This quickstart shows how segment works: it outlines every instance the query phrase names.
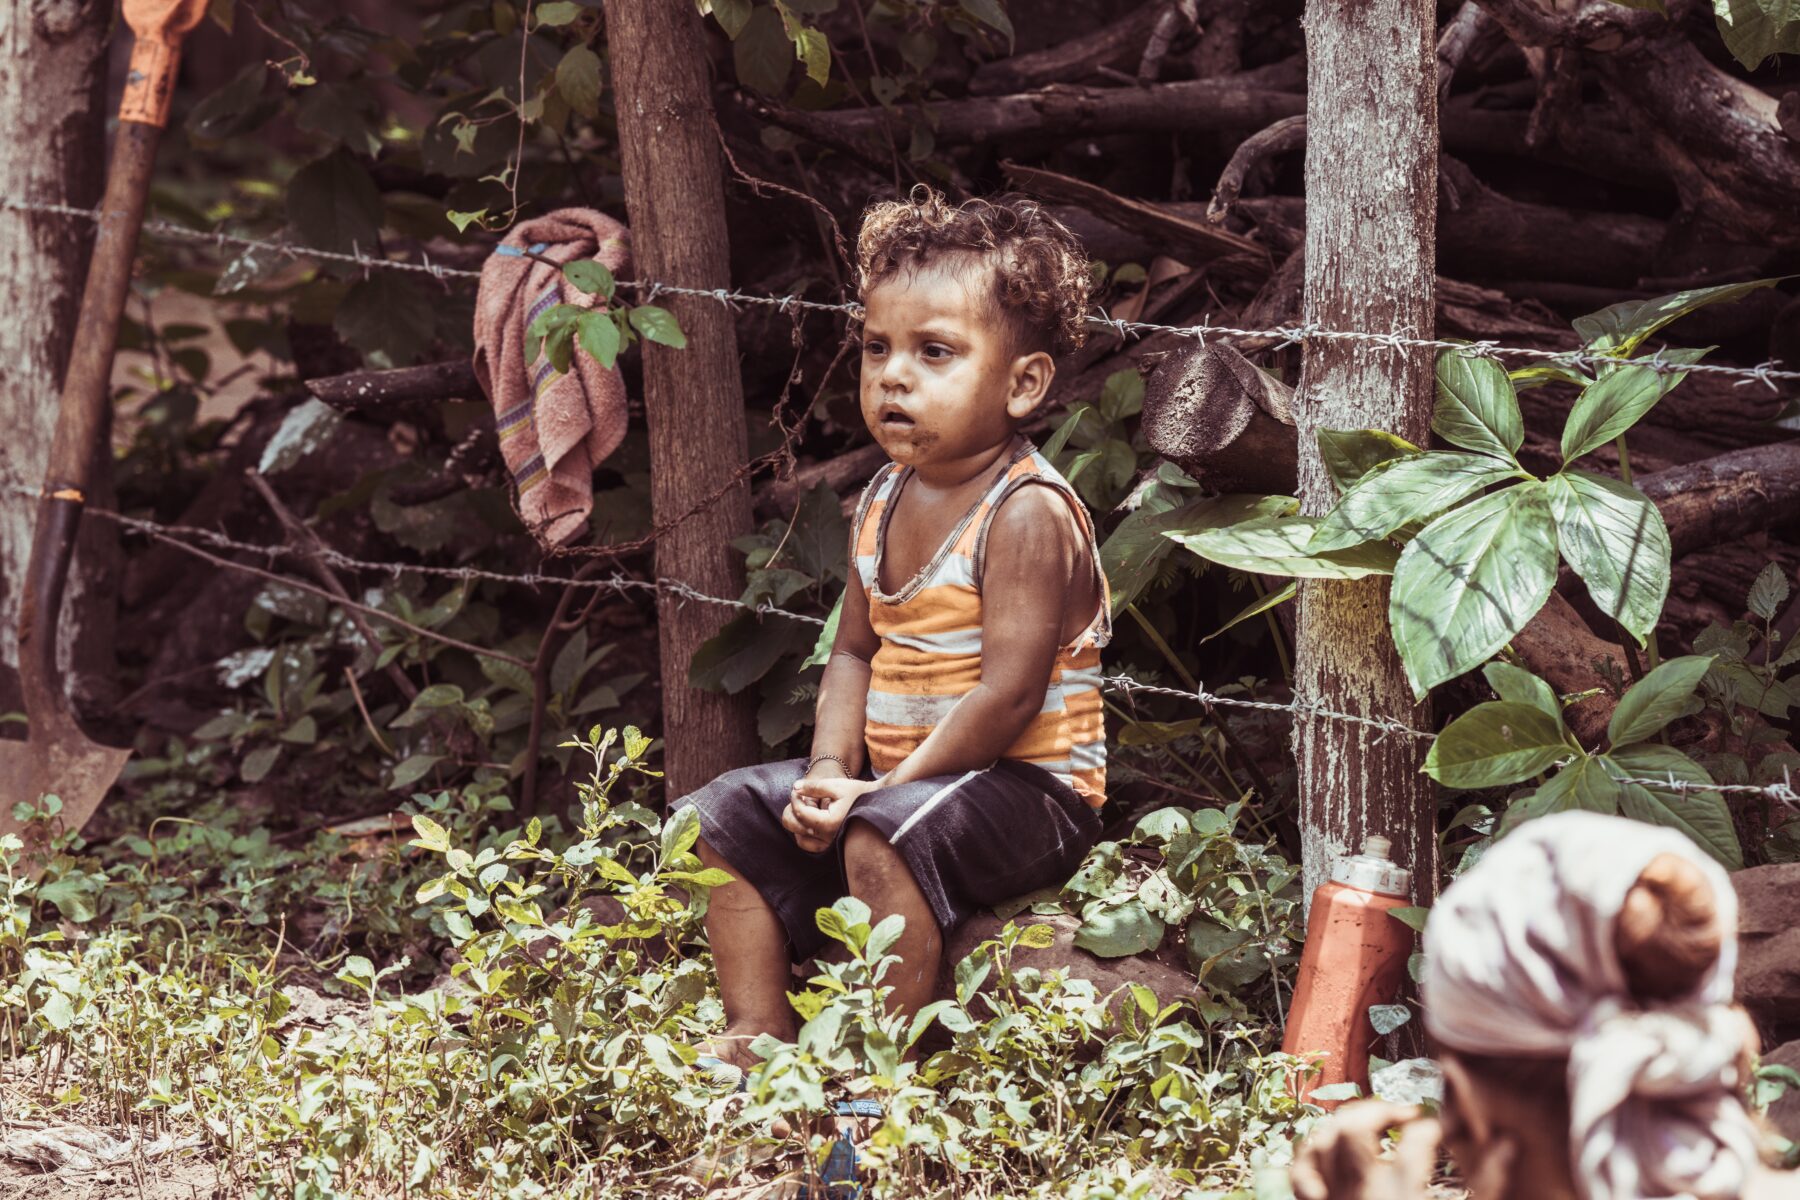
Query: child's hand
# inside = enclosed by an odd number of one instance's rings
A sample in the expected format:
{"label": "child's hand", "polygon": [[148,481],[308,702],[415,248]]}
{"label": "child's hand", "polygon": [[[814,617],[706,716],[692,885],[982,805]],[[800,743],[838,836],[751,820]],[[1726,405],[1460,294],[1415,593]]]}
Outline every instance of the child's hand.
{"label": "child's hand", "polygon": [[820,853],[828,849],[836,837],[857,798],[876,787],[874,782],[847,778],[803,778],[794,785],[790,802],[781,818],[783,827],[793,834],[799,846],[810,853]]}

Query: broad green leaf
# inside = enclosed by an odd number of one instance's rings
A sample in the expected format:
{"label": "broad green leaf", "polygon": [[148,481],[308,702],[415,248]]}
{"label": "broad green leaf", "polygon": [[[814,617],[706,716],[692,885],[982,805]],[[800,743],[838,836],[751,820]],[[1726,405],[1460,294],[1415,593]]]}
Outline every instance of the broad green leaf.
{"label": "broad green leaf", "polygon": [[1322,459],[1333,482],[1340,492],[1348,490],[1373,468],[1392,459],[1422,453],[1421,448],[1393,434],[1373,429],[1347,430],[1320,429],[1315,432]]}
{"label": "broad green leaf", "polygon": [[1670,582],[1671,546],[1668,530],[1658,509],[1643,493],[1614,479],[1577,470],[1565,470],[1542,485],[1548,493],[1562,554],[1585,583],[1598,608],[1616,619],[1643,644],[1660,615]]}
{"label": "broad green leaf", "polygon": [[352,285],[332,317],[333,330],[347,343],[366,355],[383,354],[391,367],[411,366],[429,346],[435,333],[436,311],[432,300],[415,280],[391,271],[376,271]]}
{"label": "broad green leaf", "polygon": [[537,5],[533,12],[536,27],[560,27],[571,23],[581,14],[582,6],[572,0],[549,0],[549,2]]}
{"label": "broad green leaf", "polygon": [[831,56],[830,44],[825,34],[818,29],[808,26],[801,26],[791,31],[796,56],[804,67],[809,80],[822,87],[829,83]]}
{"label": "broad green leaf", "polygon": [[751,17],[753,10],[751,0],[712,0],[711,11],[728,38],[735,41]]}
{"label": "broad green leaf", "polygon": [[1652,299],[1624,301],[1574,320],[1573,328],[1590,350],[1621,356],[1630,355],[1649,336],[1667,324],[1706,305],[1739,299],[1752,292],[1781,282],[1781,277],[1758,280],[1684,291]]}
{"label": "broad green leaf", "polygon": [[1292,497],[1243,494],[1203,497],[1181,505],[1165,493],[1156,493],[1123,519],[1100,548],[1101,566],[1107,576],[1115,618],[1137,599],[1156,577],[1164,558],[1176,548],[1166,535],[1173,531],[1190,532],[1231,525],[1247,519],[1293,513],[1298,505]]}
{"label": "broad green leaf", "polygon": [[775,95],[783,91],[795,58],[793,47],[776,12],[771,8],[759,5],[754,9],[734,40],[732,46],[735,71],[741,85],[766,95]]}
{"label": "broad green leaf", "polygon": [[827,663],[835,641],[844,603],[844,595],[840,594],[818,635],[813,647],[807,658],[800,665],[802,669]]}
{"label": "broad green leaf", "polygon": [[81,873],[75,873],[38,886],[37,897],[39,901],[54,904],[65,919],[78,924],[92,920],[96,914],[95,900],[103,884],[94,877]]}
{"label": "broad green leaf", "polygon": [[616,364],[620,343],[619,327],[609,311],[586,311],[576,320],[576,332],[577,340],[582,349],[602,367],[610,370]]}
{"label": "broad green leaf", "polygon": [[1556,530],[1542,484],[1525,483],[1478,499],[1435,519],[1412,540],[1398,558],[1390,599],[1390,627],[1416,696],[1422,698],[1431,687],[1469,671],[1496,653],[1540,610],[1554,585],[1557,565]]}
{"label": "broad green leaf", "polygon": [[1507,662],[1496,660],[1486,664],[1483,669],[1484,677],[1501,700],[1532,705],[1561,720],[1561,707],[1554,691],[1547,682],[1528,671]]}
{"label": "broad green leaf", "polygon": [[1389,917],[1399,921],[1415,932],[1424,933],[1430,914],[1430,908],[1421,906],[1406,906],[1388,910]]}
{"label": "broad green leaf", "polygon": [[1431,745],[1422,770],[1444,786],[1465,789],[1492,787],[1526,780],[1571,753],[1561,720],[1532,705],[1508,701],[1482,702],[1447,725]]}
{"label": "broad green leaf", "polygon": [[74,1021],[74,1010],[66,994],[56,990],[50,990],[37,1010],[37,1015],[43,1018],[46,1024],[55,1030],[60,1031],[68,1029]]}
{"label": "broad green leaf", "polygon": [[1552,812],[1579,810],[1607,814],[1617,813],[1621,800],[1621,789],[1604,764],[1594,757],[1582,756],[1559,771],[1537,790],[1533,804],[1534,815],[1545,815]]}
{"label": "broad green leaf", "polygon": [[288,220],[303,243],[319,248],[346,253],[358,251],[374,256],[385,213],[380,192],[366,168],[345,150],[339,149],[301,168],[290,180],[287,193]]}
{"label": "broad green leaf", "polygon": [[1088,904],[1083,911],[1083,923],[1074,938],[1074,945],[1100,957],[1108,958],[1125,957],[1149,951],[1159,944],[1164,932],[1164,925],[1149,913],[1141,901],[1133,898],[1117,903],[1105,900]]}
{"label": "broad green leaf", "polygon": [[1110,424],[1141,413],[1145,387],[1143,377],[1135,368],[1127,368],[1111,373],[1104,382],[1099,411],[1102,419]]}
{"label": "broad green leaf", "polygon": [[[1674,828],[1687,835],[1730,871],[1743,868],[1743,857],[1728,807],[1721,793],[1706,791],[1683,792],[1673,784],[1661,785],[1625,784],[1620,802],[1623,814],[1634,819]],[[1644,743],[1610,751],[1603,759],[1618,777],[1661,780],[1672,778],[1679,783],[1708,784],[1714,782],[1707,772],[1684,753],[1657,743]]]}
{"label": "broad green leaf", "polygon": [[597,54],[585,44],[577,44],[566,51],[555,69],[556,88],[571,110],[591,120],[598,116],[602,81],[601,63]]}
{"label": "broad green leaf", "polygon": [[598,295],[610,299],[615,292],[616,282],[612,271],[603,264],[592,259],[579,259],[564,264],[562,274],[574,287],[588,294]]}
{"label": "broad green leaf", "polygon": [[666,864],[691,849],[699,839],[701,832],[701,822],[698,809],[690,805],[679,808],[665,823],[660,834],[660,847],[662,860]]}
{"label": "broad green leaf", "polygon": [[1780,563],[1772,561],[1765,566],[1753,583],[1747,598],[1747,606],[1750,612],[1766,621],[1773,620],[1789,596],[1789,584]]}
{"label": "broad green leaf", "polygon": [[1513,385],[1504,368],[1492,359],[1446,350],[1439,353],[1436,364],[1436,400],[1432,429],[1447,441],[1466,450],[1492,455],[1510,462],[1523,440],[1522,418]]}
{"label": "broad green leaf", "polygon": [[1247,931],[1222,927],[1207,918],[1197,916],[1189,923],[1186,933],[1186,951],[1190,966],[1200,978],[1216,987],[1231,991],[1247,986],[1268,971],[1269,963],[1266,952],[1252,941]]}
{"label": "broad green leaf", "polygon": [[232,80],[211,92],[190,110],[184,128],[195,140],[216,141],[247,133],[259,126],[278,110],[278,105],[261,97],[271,72],[268,64],[260,58],[241,69]]}
{"label": "broad green leaf", "polygon": [[655,305],[639,305],[630,310],[628,317],[630,324],[646,340],[679,349],[687,345],[685,336],[673,314],[667,310]]}
{"label": "broad green leaf", "polygon": [[1297,581],[1288,583],[1285,587],[1269,592],[1249,605],[1223,624],[1220,628],[1200,639],[1199,645],[1211,640],[1244,621],[1264,613],[1297,596],[1298,586]]}
{"label": "broad green leaf", "polygon": [[389,787],[392,791],[410,785],[426,775],[435,764],[442,760],[444,756],[432,754],[416,754],[408,758],[396,766]]}
{"label": "broad green leaf", "polygon": [[1061,455],[1073,434],[1080,425],[1083,419],[1095,411],[1091,406],[1084,404],[1078,406],[1067,414],[1043,445],[1041,452],[1046,458],[1054,460]]}
{"label": "broad green leaf", "polygon": [[259,782],[271,772],[283,750],[280,744],[260,746],[246,755],[239,767],[240,778],[247,783]]}
{"label": "broad green leaf", "polygon": [[1566,382],[1578,387],[1584,387],[1591,382],[1591,378],[1576,367],[1552,360],[1512,370],[1507,373],[1514,384],[1515,392],[1526,390],[1556,382]]}
{"label": "broad green leaf", "polygon": [[[1643,365],[1627,365],[1611,370],[1584,388],[1571,410],[1562,434],[1561,450],[1565,463],[1573,461],[1624,434],[1685,377],[1686,372],[1659,371]],[[1705,354],[1705,350],[1680,350],[1663,354],[1664,362],[1694,363]]]}
{"label": "broad green leaf", "polygon": [[707,690],[735,694],[762,678],[786,653],[804,651],[814,643],[811,627],[784,617],[770,616],[765,619],[746,613],[730,621],[711,639],[701,645],[690,661],[689,685]]}
{"label": "broad green leaf", "polygon": [[1726,47],[1747,70],[1754,70],[1766,59],[1779,54],[1800,54],[1800,0],[1712,0],[1716,21]]}
{"label": "broad green leaf", "polygon": [[1409,523],[1429,520],[1476,491],[1518,474],[1516,467],[1487,455],[1455,452],[1430,452],[1389,459],[1368,471],[1321,520],[1307,547],[1312,552],[1341,549],[1386,537]]}
{"label": "broad green leaf", "polygon": [[418,836],[417,840],[412,844],[424,849],[435,852],[443,852],[449,848],[449,835],[447,830],[433,819],[422,814],[412,814],[411,822]]}
{"label": "broad green leaf", "polygon": [[1173,531],[1163,534],[1201,557],[1232,568],[1263,574],[1303,578],[1352,579],[1392,573],[1399,553],[1389,542],[1370,542],[1348,548],[1312,553],[1307,547],[1319,523],[1315,517],[1287,516],[1257,518],[1228,526],[1195,532]]}
{"label": "broad green leaf", "polygon": [[1614,711],[1608,727],[1609,744],[1615,749],[1653,737],[1681,713],[1713,661],[1710,655],[1689,655],[1666,660],[1647,673],[1624,694]]}

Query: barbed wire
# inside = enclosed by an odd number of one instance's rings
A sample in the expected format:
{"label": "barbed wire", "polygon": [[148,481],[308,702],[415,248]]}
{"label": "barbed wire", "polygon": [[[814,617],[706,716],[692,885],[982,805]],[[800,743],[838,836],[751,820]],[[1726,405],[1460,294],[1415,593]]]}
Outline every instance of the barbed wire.
{"label": "barbed wire", "polygon": [[[1800,381],[1800,370],[1783,368],[1775,358],[1750,367],[1721,364],[1668,362],[1658,353],[1628,360],[1582,350],[1553,350],[1505,345],[1495,340],[1453,341],[1398,333],[1333,329],[1315,321],[1258,329],[1203,322],[1181,326],[1108,317],[1104,312],[1087,318],[1092,326],[1109,330],[1122,339],[1156,332],[1203,341],[1208,337],[1271,339],[1279,348],[1312,340],[1349,342],[1392,350],[1450,350],[1467,357],[1501,361],[1504,355],[1574,366],[1615,366],[1624,360],[1660,374],[1709,374],[1735,378],[1738,386],[1760,383],[1778,393],[1782,381]],[[144,233],[223,248],[230,246],[266,251],[288,259],[309,258],[375,269],[420,273],[439,279],[479,279],[480,271],[433,263],[426,253],[422,262],[370,256],[357,249],[344,252],[218,230],[199,230],[152,218],[142,223]],[[729,288],[703,289],[647,280],[618,280],[617,286],[635,291],[646,304],[665,294],[709,299],[729,307],[770,306],[785,314],[797,310],[861,316],[862,307],[854,303],[809,300],[797,294],[765,295]],[[0,199],[0,209],[100,221],[102,211],[56,202]]]}
{"label": "barbed wire", "polygon": [[[262,556],[267,560],[317,557],[342,568],[397,576],[404,573],[469,581],[480,580],[515,585],[669,593],[689,600],[787,619],[823,629],[826,619],[792,611],[769,602],[755,603],[711,594],[672,578],[636,579],[617,572],[606,578],[578,579],[534,573],[509,573],[471,567],[440,567],[394,560],[366,560],[347,555],[324,544],[305,550],[288,545],[246,542],[203,527],[162,523],[99,507],[84,507],[84,512],[182,549],[186,537],[214,547]],[[1376,730],[1375,745],[1394,734],[1432,743],[1438,735],[1395,720],[1339,711],[1312,701],[1266,701],[1211,692],[1203,686],[1190,689],[1149,683],[1124,674],[1101,675],[1101,685],[1116,692],[1165,696],[1210,707],[1218,706],[1286,714],[1296,718],[1320,718]],[[1800,812],[1800,792],[1785,769],[1783,780],[1765,785],[1700,783],[1674,777],[1615,777],[1616,781],[1683,795],[1694,793],[1765,796]],[[35,498],[40,491],[11,481],[0,483],[0,490]]]}

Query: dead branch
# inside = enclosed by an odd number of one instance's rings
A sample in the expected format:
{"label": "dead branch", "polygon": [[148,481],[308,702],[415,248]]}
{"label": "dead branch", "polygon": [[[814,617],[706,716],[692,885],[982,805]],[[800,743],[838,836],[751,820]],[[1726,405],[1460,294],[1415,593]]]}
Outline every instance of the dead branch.
{"label": "dead branch", "polygon": [[1197,28],[1199,23],[1197,0],[1170,0],[1153,28],[1137,67],[1136,79],[1142,82],[1156,82],[1171,45],[1182,32]]}
{"label": "dead branch", "polygon": [[994,95],[1028,90],[1054,83],[1079,81],[1093,76],[1101,66],[1123,67],[1147,41],[1168,7],[1167,0],[1152,0],[1133,11],[1128,16],[1090,34],[1035,52],[997,60],[981,65],[970,78],[968,88],[971,95]]}
{"label": "dead branch", "polygon": [[1220,177],[1206,212],[1207,221],[1215,225],[1222,224],[1234,209],[1248,172],[1273,157],[1303,148],[1306,140],[1306,117],[1303,113],[1279,121],[1244,140],[1233,153]]}
{"label": "dead branch", "polygon": [[1657,504],[1669,529],[1675,557],[1703,546],[1718,544],[1747,533],[1800,518],[1800,439],[1743,449],[1637,478],[1634,483]]}
{"label": "dead branch", "polygon": [[1447,99],[1457,70],[1473,49],[1495,26],[1477,0],[1465,0],[1456,15],[1446,24],[1440,34],[1437,46],[1439,105],[1443,105]]}
{"label": "dead branch", "polygon": [[460,359],[405,368],[355,372],[306,380],[305,387],[316,398],[346,414],[379,419],[387,419],[414,416],[424,408],[441,401],[486,401],[469,361]]}

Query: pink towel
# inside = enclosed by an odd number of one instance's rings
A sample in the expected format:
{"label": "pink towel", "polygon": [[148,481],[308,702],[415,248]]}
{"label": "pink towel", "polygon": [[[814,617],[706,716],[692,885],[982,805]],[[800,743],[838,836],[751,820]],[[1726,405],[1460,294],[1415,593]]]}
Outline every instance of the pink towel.
{"label": "pink towel", "polygon": [[550,546],[572,541],[584,530],[592,505],[592,470],[619,445],[627,426],[625,383],[616,368],[608,371],[577,347],[568,373],[557,374],[544,354],[531,364],[525,358],[526,332],[533,319],[558,302],[594,307],[602,298],[584,293],[564,279],[559,268],[523,255],[526,249],[560,264],[588,257],[618,274],[629,264],[629,229],[613,219],[592,209],[570,207],[516,225],[482,267],[474,318],[474,373],[493,406],[503,459],[516,485],[519,515],[543,545]]}

